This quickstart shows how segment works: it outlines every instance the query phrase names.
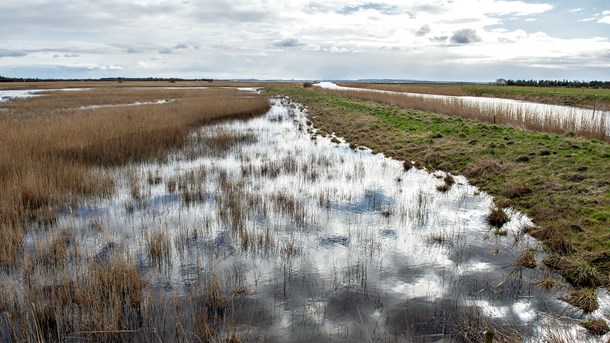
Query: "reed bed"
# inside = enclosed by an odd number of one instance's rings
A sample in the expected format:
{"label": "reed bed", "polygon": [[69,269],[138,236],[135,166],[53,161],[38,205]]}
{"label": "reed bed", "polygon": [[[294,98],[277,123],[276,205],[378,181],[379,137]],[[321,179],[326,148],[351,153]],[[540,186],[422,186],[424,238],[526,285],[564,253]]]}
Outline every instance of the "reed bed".
{"label": "reed bed", "polygon": [[569,133],[578,135],[587,138],[610,142],[610,126],[605,115],[600,114],[596,115],[592,112],[591,117],[579,115],[576,110],[566,115],[557,115],[553,113],[541,113],[525,106],[509,106],[502,104],[488,104],[484,106],[458,98],[440,99],[394,93],[373,91],[341,90],[324,90],[324,91],[349,97],[418,110],[457,116],[464,118],[513,127],[524,130],[564,134]]}
{"label": "reed bed", "polygon": [[[50,92],[44,96],[18,100],[1,104],[0,121],[0,187],[4,190],[0,199],[0,223],[3,239],[0,243],[0,266],[11,267],[18,261],[24,233],[24,227],[32,223],[43,225],[53,222],[58,210],[68,208],[84,197],[104,196],[112,193],[115,187],[108,174],[109,168],[139,162],[164,160],[169,152],[181,148],[192,131],[200,126],[231,119],[245,119],[265,113],[269,107],[267,97],[244,93],[234,89],[176,90],[130,90],[102,89],[95,90],[64,92]],[[123,104],[157,100],[174,99],[171,103],[122,107],[79,109],[83,106],[101,104]]]}

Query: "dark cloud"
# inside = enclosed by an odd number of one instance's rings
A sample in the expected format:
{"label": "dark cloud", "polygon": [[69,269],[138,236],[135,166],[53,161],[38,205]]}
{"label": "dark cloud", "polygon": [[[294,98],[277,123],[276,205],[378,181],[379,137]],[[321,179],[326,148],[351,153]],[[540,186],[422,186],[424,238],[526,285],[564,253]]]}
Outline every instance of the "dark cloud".
{"label": "dark cloud", "polygon": [[468,44],[481,41],[481,39],[477,34],[475,30],[471,29],[463,29],[455,32],[454,33],[450,40],[452,43],[461,44]]}
{"label": "dark cloud", "polygon": [[80,57],[80,55],[78,54],[64,54],[64,57],[69,58]]}
{"label": "dark cloud", "polygon": [[22,57],[27,55],[27,53],[22,51],[10,50],[4,49],[0,49],[0,58],[5,57]]}
{"label": "dark cloud", "polygon": [[176,49],[188,49],[189,47],[188,45],[184,44],[178,44],[173,48]]}
{"label": "dark cloud", "polygon": [[171,54],[174,52],[171,49],[167,48],[161,48],[163,49],[159,49],[158,52],[160,54]]}
{"label": "dark cloud", "polygon": [[133,54],[142,53],[142,51],[138,49],[134,48],[127,48],[126,51],[129,54]]}
{"label": "dark cloud", "polygon": [[420,36],[424,36],[432,31],[429,25],[425,24],[416,32],[416,35],[422,37]]}
{"label": "dark cloud", "polygon": [[296,47],[301,45],[297,39],[293,38],[287,38],[285,39],[279,40],[274,42],[273,45],[276,47],[288,48],[291,47]]}

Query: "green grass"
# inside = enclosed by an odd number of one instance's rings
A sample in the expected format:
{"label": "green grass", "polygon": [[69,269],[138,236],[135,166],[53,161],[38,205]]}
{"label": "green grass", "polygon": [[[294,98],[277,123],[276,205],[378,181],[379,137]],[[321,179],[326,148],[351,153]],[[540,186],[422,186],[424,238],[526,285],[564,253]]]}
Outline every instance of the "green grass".
{"label": "green grass", "polygon": [[606,275],[600,282],[607,287],[610,268],[610,145],[597,140],[520,130],[461,118],[407,109],[331,94],[317,90],[292,87],[268,88],[269,94],[285,94],[308,106],[311,122],[324,132],[333,132],[355,145],[363,145],[399,160],[414,161],[433,170],[438,169],[467,176],[471,182],[495,197],[496,204],[513,207],[529,215],[538,227],[529,230],[530,234],[542,241],[549,252],[554,256],[575,261],[571,264],[554,264],[553,269],[570,279],[569,273],[579,273],[572,268],[575,264],[594,271],[595,275]]}

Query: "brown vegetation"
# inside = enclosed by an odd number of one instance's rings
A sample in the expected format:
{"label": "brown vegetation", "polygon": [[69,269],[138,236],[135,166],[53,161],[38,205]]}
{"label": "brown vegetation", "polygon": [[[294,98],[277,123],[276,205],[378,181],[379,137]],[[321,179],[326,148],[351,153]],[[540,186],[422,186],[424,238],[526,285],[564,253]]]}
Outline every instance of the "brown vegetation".
{"label": "brown vegetation", "polygon": [[604,320],[598,319],[594,319],[586,321],[585,321],[580,324],[595,335],[600,336],[604,335],[610,331],[610,329],[608,325]]}
{"label": "brown vegetation", "polygon": [[[182,147],[186,141],[188,133],[199,126],[227,119],[243,119],[262,114],[269,108],[267,99],[263,96],[248,94],[232,89],[183,90],[98,89],[86,91],[51,92],[44,96],[14,101],[0,105],[4,110],[0,112],[0,186],[3,191],[0,201],[0,223],[3,239],[0,243],[0,265],[12,267],[22,245],[25,224],[32,222],[44,224],[54,221],[56,210],[74,203],[83,196],[103,196],[113,192],[113,183],[106,173],[106,168],[141,161],[164,160],[168,152]],[[103,104],[125,104],[158,100],[173,99],[171,103],[121,107],[79,109],[83,106]],[[156,182],[152,175],[151,181]]]}

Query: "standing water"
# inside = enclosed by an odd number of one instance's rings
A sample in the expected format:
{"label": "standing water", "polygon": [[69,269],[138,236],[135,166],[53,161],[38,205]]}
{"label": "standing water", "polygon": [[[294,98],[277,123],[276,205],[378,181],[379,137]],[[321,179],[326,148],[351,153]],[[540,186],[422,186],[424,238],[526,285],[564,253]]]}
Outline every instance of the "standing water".
{"label": "standing water", "polygon": [[[493,200],[459,176],[446,192],[436,188],[443,183],[444,173],[404,168],[402,163],[364,149],[352,150],[347,143],[335,137],[321,137],[307,123],[305,109],[285,98],[272,99],[272,107],[265,117],[205,127],[191,137],[191,145],[165,163],[134,166],[118,171],[119,191],[111,199],[95,200],[65,214],[56,225],[76,229],[80,253],[102,265],[114,251],[124,251],[148,281],[146,292],[161,305],[143,305],[162,309],[164,303],[179,302],[182,330],[200,330],[191,318],[204,318],[215,337],[236,336],[245,341],[369,341],[388,340],[409,341],[478,340],[486,330],[495,329],[497,338],[519,337],[534,342],[555,334],[577,341],[596,341],[578,323],[582,312],[558,299],[565,289],[542,290],[538,281],[558,277],[536,268],[526,268],[515,262],[527,252],[539,261],[543,257],[538,243],[521,230],[532,222],[513,210],[509,222],[494,230],[485,221]],[[141,325],[176,327],[176,307],[163,314],[150,310],[150,319]],[[32,250],[49,233],[33,229],[27,236],[26,250]],[[610,305],[605,294],[601,294],[601,311],[608,311]],[[176,339],[169,331],[163,339]]]}

